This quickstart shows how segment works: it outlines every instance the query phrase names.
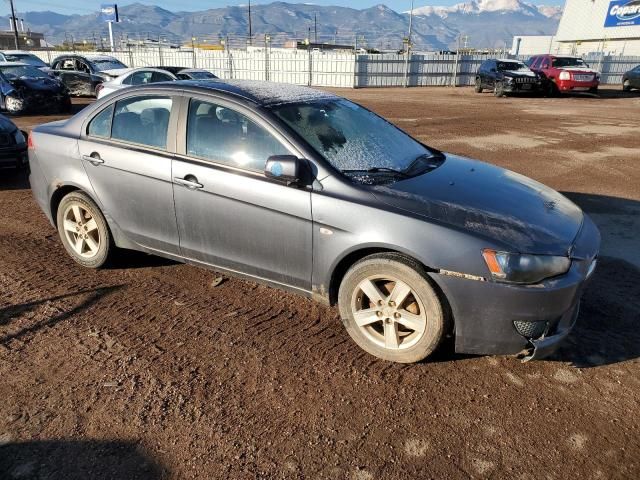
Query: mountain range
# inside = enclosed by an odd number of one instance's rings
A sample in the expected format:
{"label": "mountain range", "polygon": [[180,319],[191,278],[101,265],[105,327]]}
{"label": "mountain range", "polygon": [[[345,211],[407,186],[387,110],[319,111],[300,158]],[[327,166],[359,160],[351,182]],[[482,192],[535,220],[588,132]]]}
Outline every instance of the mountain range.
{"label": "mountain range", "polygon": [[[448,7],[427,6],[414,9],[412,42],[417,50],[440,50],[453,48],[461,36],[468,47],[501,47],[505,44],[510,45],[514,35],[542,35],[555,33],[561,13],[560,7],[536,6],[520,0],[473,0]],[[317,18],[317,40],[353,44],[356,38],[359,44],[377,48],[402,48],[402,39],[408,34],[409,12],[397,12],[382,4],[364,9],[296,3],[274,2],[252,6],[252,31],[258,38],[269,32],[275,39],[315,37],[315,22]],[[199,41],[218,42],[220,38],[246,36],[248,31],[247,7],[233,6],[193,12],[172,12],[157,6],[135,3],[119,7],[120,22],[114,25],[114,33],[117,37],[163,39],[177,43],[186,42],[195,36]],[[100,20],[98,13],[86,15],[65,15],[48,11],[18,13],[32,31],[43,32],[50,43],[58,43],[73,36],[75,41],[99,39],[107,36],[107,25]]]}

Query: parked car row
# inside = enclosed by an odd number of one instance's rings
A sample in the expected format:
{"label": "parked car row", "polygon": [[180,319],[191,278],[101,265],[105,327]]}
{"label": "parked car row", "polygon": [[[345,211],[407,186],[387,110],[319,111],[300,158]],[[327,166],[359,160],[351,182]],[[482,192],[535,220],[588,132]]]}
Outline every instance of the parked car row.
{"label": "parked car row", "polygon": [[[532,56],[525,62],[512,59],[488,59],[481,64],[476,74],[475,81],[475,92],[480,93],[484,90],[491,90],[498,97],[509,94],[526,93],[535,93],[553,96],[565,93],[582,92],[597,93],[600,81],[600,74],[597,70],[593,69],[581,58],[572,56],[564,56],[544,54]],[[633,88],[640,88],[640,65],[623,74],[623,91],[629,91]]]}
{"label": "parked car row", "polygon": [[64,112],[69,110],[71,106],[70,96],[103,96],[114,91],[128,86],[183,79],[213,79],[218,78],[208,70],[171,66],[147,67],[132,69],[113,57],[105,55],[90,56],[74,54],[63,54],[53,60],[50,66],[32,53],[20,51],[2,51],[0,55],[0,109],[9,114]]}

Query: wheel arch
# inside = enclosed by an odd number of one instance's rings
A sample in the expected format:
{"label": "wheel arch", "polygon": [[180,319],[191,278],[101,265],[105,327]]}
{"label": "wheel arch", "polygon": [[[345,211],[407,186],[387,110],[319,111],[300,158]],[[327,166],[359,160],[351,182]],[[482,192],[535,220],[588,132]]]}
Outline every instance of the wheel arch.
{"label": "wheel arch", "polygon": [[376,247],[359,248],[347,253],[338,261],[331,274],[328,292],[328,300],[330,305],[336,305],[338,300],[338,293],[340,285],[347,271],[356,263],[366,257],[373,255],[383,255],[396,256],[403,259],[409,263],[413,263],[417,267],[425,274],[425,279],[435,291],[441,303],[444,316],[445,326],[445,335],[451,334],[455,335],[455,321],[453,313],[453,309],[443,284],[437,278],[438,269],[429,266],[425,264],[414,255],[391,247]]}
{"label": "wheel arch", "polygon": [[358,248],[345,253],[336,263],[331,272],[329,281],[328,296],[329,305],[336,305],[338,298],[338,291],[341,283],[347,271],[357,262],[368,256],[376,254],[388,254],[401,256],[407,260],[417,264],[420,268],[426,272],[435,272],[437,270],[425,264],[414,255],[391,247],[383,246],[370,246]]}
{"label": "wheel arch", "polygon": [[75,191],[79,191],[88,195],[91,197],[88,193],[84,191],[79,187],[75,185],[63,185],[56,188],[51,195],[50,200],[50,207],[51,217],[57,230],[57,215],[59,206],[63,198],[68,194]]}

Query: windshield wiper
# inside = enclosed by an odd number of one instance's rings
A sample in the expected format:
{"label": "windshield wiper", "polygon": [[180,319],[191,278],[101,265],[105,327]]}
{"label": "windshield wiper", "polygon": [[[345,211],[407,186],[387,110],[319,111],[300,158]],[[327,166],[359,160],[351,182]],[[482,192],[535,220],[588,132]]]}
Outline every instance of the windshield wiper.
{"label": "windshield wiper", "polygon": [[424,154],[417,157],[402,171],[406,176],[410,176],[410,172],[416,168],[421,163],[425,162],[425,170],[432,170],[440,166],[441,162],[446,157],[441,152],[435,151],[428,154]]}
{"label": "windshield wiper", "polygon": [[409,175],[403,171],[392,169],[394,168],[382,167],[372,167],[368,169],[347,169],[341,170],[345,173],[383,173],[390,174],[402,177],[406,179]]}

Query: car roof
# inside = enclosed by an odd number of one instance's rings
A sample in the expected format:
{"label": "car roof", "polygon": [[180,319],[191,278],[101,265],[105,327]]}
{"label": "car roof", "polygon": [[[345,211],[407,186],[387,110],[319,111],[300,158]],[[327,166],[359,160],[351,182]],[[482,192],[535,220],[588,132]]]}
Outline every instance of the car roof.
{"label": "car roof", "polygon": [[5,54],[15,55],[16,54],[26,55],[35,56],[32,52],[19,50],[2,50],[0,53]]}
{"label": "car roof", "polygon": [[57,56],[55,60],[62,58],[78,58],[85,59],[91,61],[102,60],[106,60],[111,61],[113,60],[120,61],[116,58],[111,56],[103,55],[81,55],[73,53],[71,54],[62,54]]}
{"label": "car roof", "polygon": [[33,66],[26,63],[22,62],[0,62],[0,66]]}
{"label": "car roof", "polygon": [[500,62],[512,62],[523,63],[521,60],[517,59],[501,58],[497,58],[499,59],[495,59],[495,61]]}
{"label": "car roof", "polygon": [[302,86],[282,83],[248,80],[232,80],[211,79],[207,80],[182,80],[174,82],[161,82],[147,85],[143,88],[174,88],[178,90],[221,92],[248,100],[260,105],[269,106],[291,103],[300,103],[321,100],[333,100],[342,98],[331,93]]}

